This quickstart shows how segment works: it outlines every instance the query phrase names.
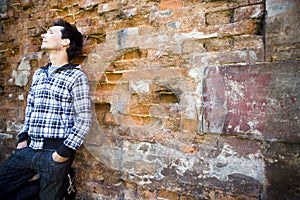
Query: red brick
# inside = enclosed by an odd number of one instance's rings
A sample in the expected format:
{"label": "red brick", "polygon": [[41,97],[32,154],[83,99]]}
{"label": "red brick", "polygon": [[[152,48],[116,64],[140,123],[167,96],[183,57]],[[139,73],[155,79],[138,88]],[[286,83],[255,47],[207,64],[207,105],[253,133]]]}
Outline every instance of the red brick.
{"label": "red brick", "polygon": [[149,115],[149,111],[150,109],[149,105],[140,105],[142,104],[134,105],[136,104],[130,106],[130,114],[133,115]]}
{"label": "red brick", "polygon": [[122,78],[122,73],[114,73],[106,72],[105,74],[107,78],[107,81],[110,83],[112,83],[120,81]]}
{"label": "red brick", "polygon": [[190,119],[182,119],[182,124],[183,130],[189,131],[196,132],[198,131],[199,123],[199,121],[198,120]]}
{"label": "red brick", "polygon": [[183,7],[184,3],[183,0],[162,0],[161,2],[160,0],[159,8],[160,10],[164,10],[169,9],[179,8]]}

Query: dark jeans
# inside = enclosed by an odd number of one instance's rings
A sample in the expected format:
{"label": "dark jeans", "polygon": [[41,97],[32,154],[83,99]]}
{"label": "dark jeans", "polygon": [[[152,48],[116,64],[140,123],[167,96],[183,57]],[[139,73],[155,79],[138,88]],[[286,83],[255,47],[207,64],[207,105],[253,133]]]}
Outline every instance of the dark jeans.
{"label": "dark jeans", "polygon": [[[33,194],[39,194],[39,200],[58,200],[62,199],[64,191],[62,188],[69,167],[70,167],[71,159],[61,163],[55,162],[52,158],[52,154],[55,150],[36,150],[26,147],[27,148],[18,149],[10,156],[0,168],[0,199],[31,199],[34,197],[29,197]],[[40,174],[40,179],[36,181],[28,181],[36,174]]]}

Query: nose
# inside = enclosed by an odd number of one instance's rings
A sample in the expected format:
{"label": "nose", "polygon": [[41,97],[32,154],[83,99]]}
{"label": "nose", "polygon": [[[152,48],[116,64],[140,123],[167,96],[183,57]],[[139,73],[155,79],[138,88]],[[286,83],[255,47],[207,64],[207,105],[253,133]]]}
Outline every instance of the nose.
{"label": "nose", "polygon": [[40,35],[42,36],[40,37],[45,38],[46,33],[44,33]]}

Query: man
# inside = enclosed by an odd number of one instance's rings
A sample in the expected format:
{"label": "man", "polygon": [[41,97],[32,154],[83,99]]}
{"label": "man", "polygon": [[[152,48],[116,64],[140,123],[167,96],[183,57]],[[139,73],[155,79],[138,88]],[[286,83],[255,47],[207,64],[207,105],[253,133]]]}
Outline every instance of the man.
{"label": "man", "polygon": [[64,191],[62,188],[66,178],[76,151],[82,144],[86,134],[89,130],[91,123],[91,105],[88,81],[86,76],[79,65],[70,64],[71,60],[80,54],[82,50],[82,34],[78,31],[76,27],[61,19],[51,26],[46,33],[42,35],[42,42],[41,49],[49,54],[50,63],[35,72],[27,99],[27,105],[25,115],[25,120],[23,128],[18,135],[19,138],[16,150],[6,161],[0,168],[0,199],[10,199],[23,197],[32,192],[25,188],[30,188],[31,183],[30,179],[37,174],[39,175],[39,199],[44,200],[57,200],[62,199]]}

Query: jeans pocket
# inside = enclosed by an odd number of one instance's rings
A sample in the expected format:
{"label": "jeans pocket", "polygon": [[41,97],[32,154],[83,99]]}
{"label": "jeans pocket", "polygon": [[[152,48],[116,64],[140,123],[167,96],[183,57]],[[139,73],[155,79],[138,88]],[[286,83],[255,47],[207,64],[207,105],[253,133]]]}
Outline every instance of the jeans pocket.
{"label": "jeans pocket", "polygon": [[49,157],[50,162],[57,166],[62,166],[68,163],[69,159],[65,161],[61,162],[58,162],[54,160],[52,156],[55,151],[50,151],[50,157],[49,155],[50,159]]}
{"label": "jeans pocket", "polygon": [[29,147],[24,147],[22,148],[16,148],[15,151],[19,151],[24,150]]}
{"label": "jeans pocket", "polygon": [[25,147],[23,148],[15,149],[13,154],[18,155],[23,154],[23,152],[27,150],[29,147]]}

